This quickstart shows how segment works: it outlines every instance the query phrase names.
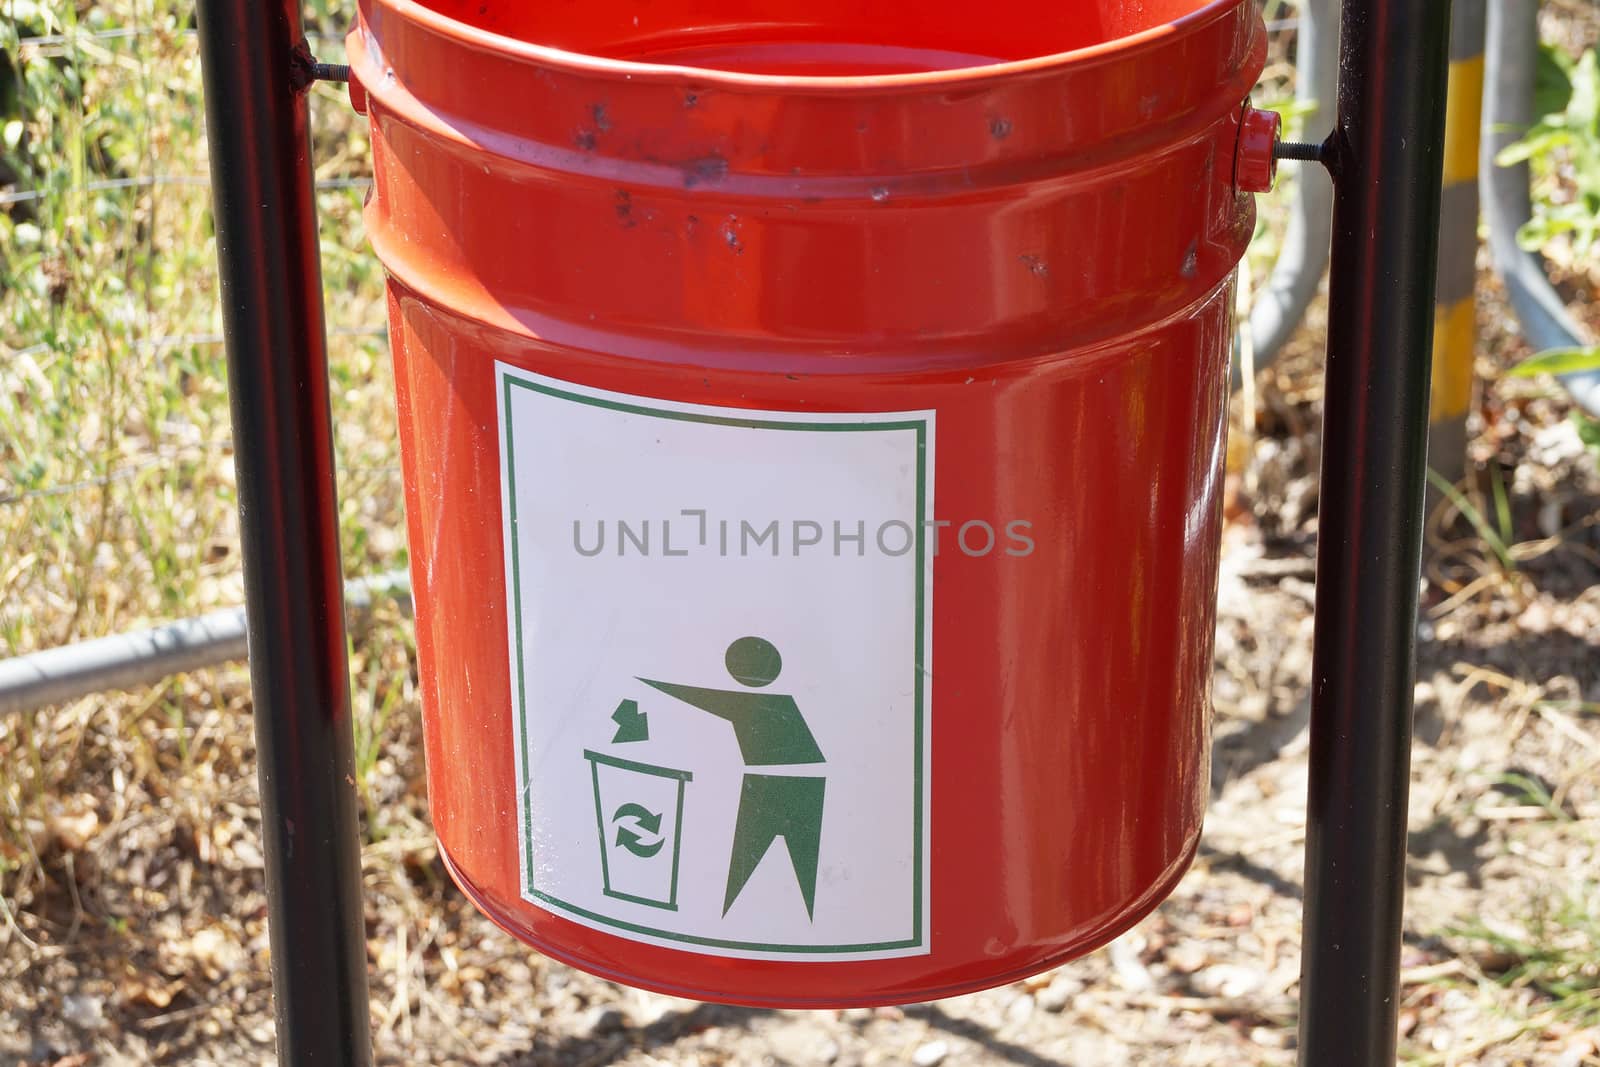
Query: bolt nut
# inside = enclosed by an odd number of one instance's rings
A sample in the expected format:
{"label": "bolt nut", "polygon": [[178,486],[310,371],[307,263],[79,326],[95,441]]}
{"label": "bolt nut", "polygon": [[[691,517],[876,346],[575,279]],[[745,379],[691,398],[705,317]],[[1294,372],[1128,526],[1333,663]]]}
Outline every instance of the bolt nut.
{"label": "bolt nut", "polygon": [[1244,192],[1263,193],[1271,190],[1275,180],[1277,165],[1274,149],[1281,131],[1281,118],[1276,112],[1247,107],[1244,111],[1240,123],[1234,171],[1234,183],[1236,188]]}

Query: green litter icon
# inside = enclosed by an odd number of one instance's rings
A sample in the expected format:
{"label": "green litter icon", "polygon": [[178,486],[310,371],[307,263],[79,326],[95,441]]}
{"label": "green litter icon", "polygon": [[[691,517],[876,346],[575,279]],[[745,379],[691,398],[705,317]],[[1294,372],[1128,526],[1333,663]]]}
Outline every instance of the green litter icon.
{"label": "green litter icon", "polygon": [[585,749],[584,756],[590,762],[605,895],[614,898],[673,911],[677,910],[677,894],[685,785],[694,778],[690,771],[656,766]]}

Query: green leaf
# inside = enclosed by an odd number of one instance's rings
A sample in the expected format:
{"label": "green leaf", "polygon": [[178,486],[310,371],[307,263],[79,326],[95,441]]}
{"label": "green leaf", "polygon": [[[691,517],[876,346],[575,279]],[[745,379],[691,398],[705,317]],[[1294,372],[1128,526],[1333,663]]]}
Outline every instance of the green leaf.
{"label": "green leaf", "polygon": [[1570,417],[1576,428],[1580,439],[1584,445],[1595,452],[1600,453],[1600,418],[1592,418],[1578,411],[1573,411]]}
{"label": "green leaf", "polygon": [[1499,167],[1511,166],[1551,152],[1572,142],[1574,137],[1566,128],[1559,126],[1553,128],[1542,123],[1530,130],[1529,134],[1521,140],[1508,145],[1495,155],[1495,162]]}
{"label": "green leaf", "polygon": [[1471,502],[1447,479],[1430,467],[1426,470],[1429,482],[1448,499],[1451,503],[1468,521],[1494,553],[1506,574],[1518,569],[1507,544]]}
{"label": "green leaf", "polygon": [[1516,234],[1516,240],[1519,247],[1528,252],[1539,252],[1552,238],[1569,227],[1564,227],[1548,217],[1538,216],[1529,220],[1520,227]]}
{"label": "green leaf", "polygon": [[1568,347],[1547,349],[1519,363],[1507,372],[1507,376],[1523,378],[1540,374],[1562,374],[1580,371],[1600,369],[1600,346],[1590,347]]}
{"label": "green leaf", "polygon": [[1572,94],[1565,110],[1569,126],[1576,130],[1593,133],[1600,128],[1600,61],[1594,48],[1583,53],[1574,69],[1572,79]]}
{"label": "green leaf", "polygon": [[1536,63],[1534,97],[1535,116],[1542,116],[1564,113],[1572,94],[1571,73],[1575,65],[1572,59],[1559,47],[1545,43],[1540,45]]}

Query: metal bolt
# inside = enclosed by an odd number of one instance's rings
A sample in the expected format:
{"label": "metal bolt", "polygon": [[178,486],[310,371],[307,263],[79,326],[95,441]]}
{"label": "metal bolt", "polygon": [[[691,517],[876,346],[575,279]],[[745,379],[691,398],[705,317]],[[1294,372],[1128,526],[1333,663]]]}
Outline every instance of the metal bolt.
{"label": "metal bolt", "polygon": [[1278,141],[1274,146],[1274,158],[1312,162],[1324,162],[1325,156],[1325,146],[1320,143],[1308,143],[1288,141]]}
{"label": "metal bolt", "polygon": [[313,80],[341,82],[350,82],[350,69],[349,65],[314,62],[310,66],[310,75]]}

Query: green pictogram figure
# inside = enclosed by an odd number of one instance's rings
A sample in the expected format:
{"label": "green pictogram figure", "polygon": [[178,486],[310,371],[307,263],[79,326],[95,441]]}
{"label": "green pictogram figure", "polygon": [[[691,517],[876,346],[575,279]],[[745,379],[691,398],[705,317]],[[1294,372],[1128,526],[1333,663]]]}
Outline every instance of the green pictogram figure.
{"label": "green pictogram figure", "polygon": [[[809,916],[813,916],[822,820],[825,777],[746,773],[742,783],[723,910],[726,914],[776,838],[783,836]],[[823,756],[795,701],[789,695],[694,687],[640,678],[647,685],[731,723],[746,767],[825,763]],[[741,684],[755,689],[770,684],[781,672],[781,656],[773,643],[749,635],[731,643],[725,658],[730,675]]]}

